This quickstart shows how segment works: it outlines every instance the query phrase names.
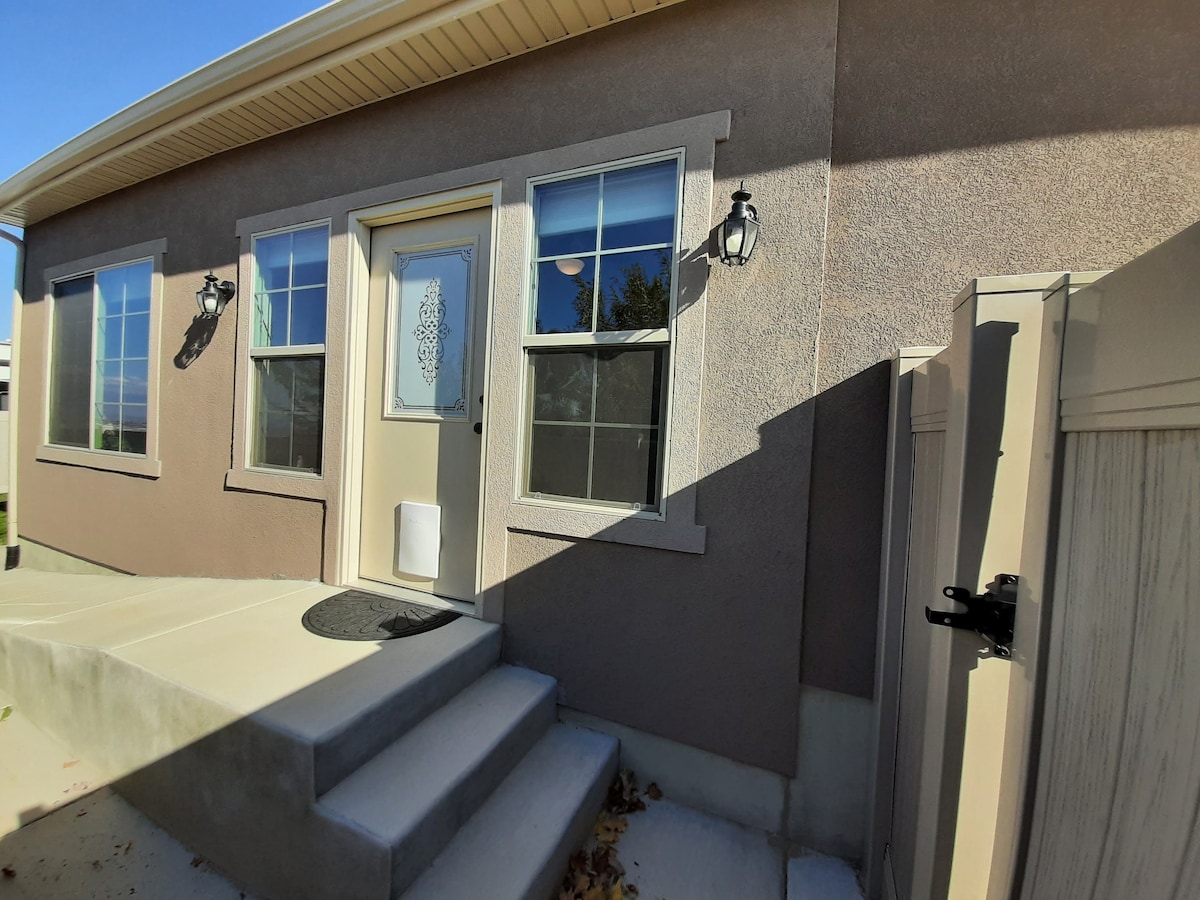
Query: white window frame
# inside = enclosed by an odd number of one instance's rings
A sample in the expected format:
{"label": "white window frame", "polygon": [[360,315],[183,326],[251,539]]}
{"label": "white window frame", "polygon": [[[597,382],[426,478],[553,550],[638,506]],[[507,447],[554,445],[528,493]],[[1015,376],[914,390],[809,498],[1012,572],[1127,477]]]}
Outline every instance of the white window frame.
{"label": "white window frame", "polygon": [[[707,288],[712,260],[712,229],[727,210],[727,203],[714,204],[714,172],[717,146],[730,135],[731,112],[717,111],[513,159],[505,178],[500,223],[501,240],[495,273],[496,309],[492,334],[493,354],[489,400],[493,409],[513,411],[502,418],[493,414],[485,430],[494,434],[489,446],[486,522],[489,535],[524,532],[576,540],[592,540],[697,554],[706,552],[706,526],[697,521],[697,500],[700,481],[726,463],[720,452],[701,459],[700,439],[704,373]],[[524,352],[522,346],[530,272],[532,221],[526,180],[680,150],[686,151],[675,286],[677,300],[673,321],[667,418],[669,433],[663,467],[663,497],[658,514],[522,498]],[[491,537],[485,547],[483,585],[491,609],[501,608],[506,567],[506,539]],[[505,227],[519,228],[520,241],[506,241]]]}
{"label": "white window frame", "polygon": [[[550,507],[622,513],[653,521],[664,521],[667,489],[666,481],[671,431],[671,404],[674,363],[675,324],[678,289],[678,260],[682,234],[684,175],[686,168],[685,149],[677,148],[530,178],[526,181],[528,218],[526,245],[530,250],[524,295],[522,325],[522,363],[519,472],[518,497],[522,502]],[[589,254],[561,254],[542,257],[537,255],[535,191],[538,187],[593,175],[616,172],[665,161],[676,162],[676,188],[673,231],[671,244],[670,297],[666,327],[636,331],[544,334],[535,333],[533,324],[536,316],[536,272],[539,262],[568,257],[591,256],[600,257],[646,249],[663,249],[661,244],[626,247],[606,251],[599,248]],[[665,350],[666,366],[662,375],[657,466],[657,494],[653,509],[645,509],[638,504],[541,494],[528,489],[532,456],[533,404],[533,358],[537,350],[611,348],[637,346],[661,347]],[[597,216],[603,218],[602,200]]]}
{"label": "white window frame", "polygon": [[[329,361],[325,353],[325,344],[328,340],[329,327],[330,266],[332,229],[330,220],[320,220],[255,232],[250,235],[250,280],[248,284],[248,318],[250,322],[250,338],[247,342],[250,364],[247,369],[246,424],[245,439],[242,443],[242,466],[247,472],[301,479],[323,480],[326,466],[325,455],[325,411],[328,406]],[[259,240],[321,227],[325,228],[325,284],[305,284],[305,289],[325,287],[325,318],[326,340],[319,343],[291,344],[275,347],[256,347],[253,340],[256,335],[258,296],[254,287],[258,282],[258,255],[255,250]],[[265,466],[253,462],[254,438],[254,417],[258,409],[257,402],[258,378],[255,370],[259,360],[286,359],[315,359],[322,359],[322,383],[320,387],[320,411],[322,418],[320,429],[321,461],[319,473],[283,466]],[[288,329],[292,324],[292,314],[288,308]],[[293,289],[289,282],[288,292]]]}
{"label": "white window frame", "polygon": [[[161,239],[102,253],[44,270],[46,320],[44,354],[45,361],[40,441],[35,453],[37,460],[153,478],[161,476],[158,434],[158,413],[161,343],[160,339],[162,299],[164,295],[163,258],[166,252],[166,239]],[[55,285],[90,275],[94,280],[98,273],[148,261],[152,264],[149,309],[147,360],[147,417],[146,452],[142,454],[52,444],[49,439],[50,399],[53,369]],[[92,334],[90,367],[89,442],[94,437],[96,336],[95,281],[93,281]]]}

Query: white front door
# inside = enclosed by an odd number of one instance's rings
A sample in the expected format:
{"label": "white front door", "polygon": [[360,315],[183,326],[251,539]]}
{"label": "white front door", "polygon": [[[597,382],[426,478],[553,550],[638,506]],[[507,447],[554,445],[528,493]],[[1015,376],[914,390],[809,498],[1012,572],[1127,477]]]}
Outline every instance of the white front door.
{"label": "white front door", "polygon": [[374,228],[371,237],[359,554],[359,579],[467,602],[475,600],[479,514],[486,307],[491,211],[485,208]]}

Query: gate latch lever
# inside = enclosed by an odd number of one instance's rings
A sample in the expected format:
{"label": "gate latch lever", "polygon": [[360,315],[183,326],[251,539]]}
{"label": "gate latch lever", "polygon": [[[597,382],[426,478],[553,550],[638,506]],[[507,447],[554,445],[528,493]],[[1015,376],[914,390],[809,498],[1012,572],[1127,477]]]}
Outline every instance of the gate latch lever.
{"label": "gate latch lever", "polygon": [[946,612],[925,607],[926,620],[933,624],[977,632],[992,645],[996,656],[1010,659],[1014,630],[1018,576],[1009,574],[998,574],[982,595],[974,596],[967,588],[952,586],[943,587],[942,592],[944,596],[966,607],[966,612]]}

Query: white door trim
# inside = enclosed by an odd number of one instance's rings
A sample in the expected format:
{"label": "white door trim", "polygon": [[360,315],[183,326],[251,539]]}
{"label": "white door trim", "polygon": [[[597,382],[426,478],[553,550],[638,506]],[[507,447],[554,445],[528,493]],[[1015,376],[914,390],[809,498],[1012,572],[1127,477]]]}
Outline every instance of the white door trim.
{"label": "white door trim", "polygon": [[[487,291],[485,332],[483,416],[487,417],[489,408],[494,301],[493,297],[501,182],[488,183],[405,199],[351,211],[348,216],[345,385],[343,394],[344,418],[340,530],[337,569],[340,583],[391,594],[401,590],[359,577],[359,563],[365,394],[366,322],[370,276],[371,231],[374,227],[428,218],[471,209],[491,208],[491,251],[486,262]],[[480,459],[480,501],[476,543],[475,604],[445,602],[447,606],[477,617],[483,612],[477,598],[481,595],[486,474],[488,457],[487,428],[483,431]]]}

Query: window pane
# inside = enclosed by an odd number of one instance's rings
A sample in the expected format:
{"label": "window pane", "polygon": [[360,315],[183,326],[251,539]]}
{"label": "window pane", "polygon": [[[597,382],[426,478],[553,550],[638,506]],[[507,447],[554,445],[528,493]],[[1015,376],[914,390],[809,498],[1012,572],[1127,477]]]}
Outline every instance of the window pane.
{"label": "window pane", "polygon": [[532,432],[529,489],[530,493],[542,493],[573,497],[586,497],[589,459],[589,437],[591,429],[586,426],[560,425],[533,425]]}
{"label": "window pane", "polygon": [[535,187],[534,213],[537,224],[537,241],[536,256],[543,257],[592,251],[596,250],[596,234],[599,209],[599,175],[563,181]]}
{"label": "window pane", "polygon": [[602,249],[614,249],[660,243],[670,244],[674,243],[677,176],[677,161],[671,160],[659,163],[606,173],[604,179]]}
{"label": "window pane", "polygon": [[103,270],[96,275],[97,295],[97,304],[96,313],[97,317],[122,315],[125,310],[125,299],[126,281],[124,268]]}
{"label": "window pane", "polygon": [[[147,400],[148,370],[148,363],[145,359],[123,362],[123,372],[121,400],[125,403],[145,404]],[[110,363],[106,365],[112,366],[114,364]]]}
{"label": "window pane", "polygon": [[93,289],[93,277],[87,276],[56,284],[53,290],[54,304],[49,407],[48,438],[51,443],[71,446],[88,447],[91,398]]}
{"label": "window pane", "polygon": [[251,459],[252,465],[295,469],[320,473],[321,463],[321,432],[323,404],[323,357],[297,359],[264,359],[255,361],[257,382],[254,438]]}
{"label": "window pane", "polygon": [[255,313],[256,321],[254,347],[286,346],[288,341],[289,301],[289,292],[284,291],[276,293],[255,295]]}
{"label": "window pane", "polygon": [[537,288],[535,332],[541,334],[589,332],[592,328],[594,258],[575,261],[584,263],[581,271],[573,275],[566,275],[558,264],[564,261],[538,263],[537,271]]}
{"label": "window pane", "polygon": [[145,454],[147,421],[147,407],[143,404],[126,402],[121,406],[122,419],[121,424],[120,447],[121,452],[140,453]]}
{"label": "window pane", "polygon": [[124,342],[121,355],[127,358],[148,358],[149,332],[149,315],[145,313],[125,316],[124,331]]}
{"label": "window pane", "polygon": [[595,355],[587,351],[577,352],[540,352],[533,355],[534,381],[533,415],[535,420],[550,421],[591,421]]}
{"label": "window pane", "polygon": [[122,363],[118,360],[110,362],[98,361],[97,366],[97,400],[103,403],[119,403],[121,398],[122,381],[121,370]]}
{"label": "window pane", "polygon": [[285,233],[263,238],[259,238],[254,241],[254,251],[257,275],[255,292],[289,288],[289,279],[292,245],[292,233]]}
{"label": "window pane", "polygon": [[596,422],[658,426],[661,402],[662,366],[664,352],[662,348],[598,352],[597,381]]}
{"label": "window pane", "polygon": [[127,428],[123,429],[121,440],[121,448],[122,452],[133,453],[145,455],[146,451],[146,432],[144,427],[139,430],[134,430]]}
{"label": "window pane", "polygon": [[657,432],[649,429],[630,429],[598,426],[595,430],[592,484],[592,497],[599,500],[618,501],[652,508],[656,504],[658,447]]}
{"label": "window pane", "polygon": [[600,257],[600,308],[596,331],[622,331],[667,327],[670,304],[670,250],[663,249],[614,254]]}
{"label": "window pane", "polygon": [[126,293],[125,294],[125,313],[149,312],[153,270],[153,263],[148,260],[143,262],[124,268]]}
{"label": "window pane", "polygon": [[120,359],[122,355],[122,345],[124,325],[124,316],[112,316],[99,319],[97,323],[98,332],[97,341],[97,355],[105,359]]}
{"label": "window pane", "polygon": [[325,343],[326,305],[326,287],[300,290],[292,292],[291,309],[291,345],[320,344]]}
{"label": "window pane", "polygon": [[119,403],[105,403],[96,405],[95,416],[95,433],[93,445],[95,449],[111,451],[119,451],[120,443],[121,407]]}
{"label": "window pane", "polygon": [[292,288],[313,285],[324,285],[327,280],[328,230],[325,225],[293,233]]}

